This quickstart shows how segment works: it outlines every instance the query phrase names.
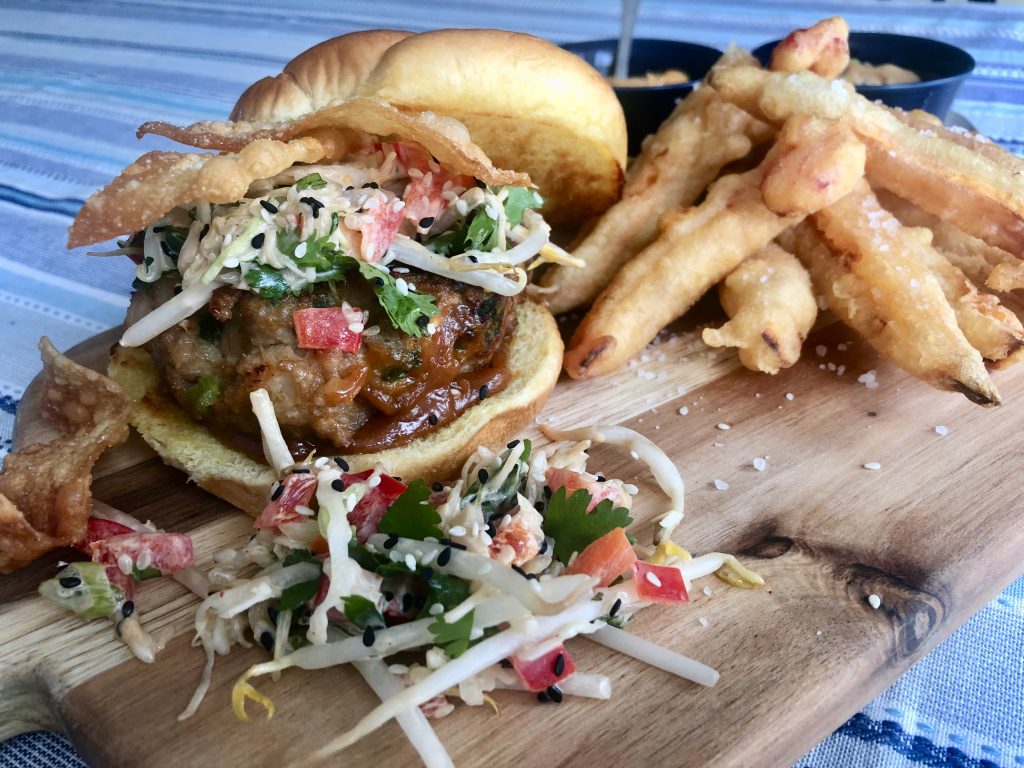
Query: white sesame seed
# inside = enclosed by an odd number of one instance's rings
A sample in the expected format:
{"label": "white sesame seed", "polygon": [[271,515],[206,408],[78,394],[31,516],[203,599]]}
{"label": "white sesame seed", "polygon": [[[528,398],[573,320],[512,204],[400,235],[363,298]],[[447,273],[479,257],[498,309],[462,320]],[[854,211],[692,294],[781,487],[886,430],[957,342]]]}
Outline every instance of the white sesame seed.
{"label": "white sesame seed", "polygon": [[407,566],[410,571],[415,570],[416,566],[416,561],[415,557],[411,554],[406,554],[404,558],[405,565]]}
{"label": "white sesame seed", "polygon": [[820,629],[816,631],[816,636],[820,636],[824,633]]}
{"label": "white sesame seed", "polygon": [[645,576],[646,580],[651,584],[656,587],[661,587],[662,583],[655,573],[651,572],[647,572]]}
{"label": "white sesame seed", "polygon": [[790,401],[794,400],[794,396],[793,393],[789,392],[785,394],[785,400]]}
{"label": "white sesame seed", "polygon": [[698,620],[699,624],[703,627],[707,627],[709,624],[709,620],[705,617],[700,617]]}
{"label": "white sesame seed", "polygon": [[681,415],[686,415],[689,413],[689,409],[687,406],[683,406],[678,409],[678,414]]}
{"label": "white sesame seed", "polygon": [[728,430],[732,427],[727,423],[722,422],[717,425],[717,429],[725,431],[726,430]]}
{"label": "white sesame seed", "polygon": [[867,462],[863,464],[863,468],[869,470],[878,470],[881,468],[881,464],[879,462],[871,461],[872,462]]}
{"label": "white sesame seed", "polygon": [[639,455],[635,450],[631,450],[630,453],[631,457],[635,460],[639,460],[640,456]]}
{"label": "white sesame seed", "polygon": [[881,604],[881,598],[876,594],[870,594],[867,599],[867,601],[872,608],[876,610],[880,608]]}
{"label": "white sesame seed", "polygon": [[458,537],[465,536],[468,530],[463,526],[459,525],[458,526],[454,526],[449,529],[449,535]]}
{"label": "white sesame seed", "polygon": [[760,472],[766,470],[767,463],[765,459],[761,457],[755,457],[752,462],[753,466],[756,470]]}
{"label": "white sesame seed", "polygon": [[934,428],[935,433],[940,436],[944,436],[948,435],[949,431],[948,427],[944,425],[939,425]]}
{"label": "white sesame seed", "polygon": [[726,482],[720,479],[714,479],[714,485],[717,490],[723,491],[729,489],[730,485]]}
{"label": "white sesame seed", "polygon": [[443,604],[439,603],[435,603],[430,606],[428,611],[430,615],[435,616],[440,614],[444,612],[444,608]]}
{"label": "white sesame seed", "polygon": [[710,587],[704,587],[703,590],[703,594],[706,596],[710,596],[712,595],[712,591]]}

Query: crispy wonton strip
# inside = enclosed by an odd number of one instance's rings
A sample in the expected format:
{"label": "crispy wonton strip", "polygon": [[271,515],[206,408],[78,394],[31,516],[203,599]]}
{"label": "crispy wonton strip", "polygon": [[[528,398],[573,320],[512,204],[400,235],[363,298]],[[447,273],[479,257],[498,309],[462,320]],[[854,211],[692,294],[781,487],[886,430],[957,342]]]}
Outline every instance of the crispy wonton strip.
{"label": "crispy wonton strip", "polygon": [[139,158],[108,185],[91,196],[79,212],[69,232],[68,248],[97,242],[143,229],[176,206],[195,200],[217,203],[233,203],[243,197],[253,181],[275,175],[297,163],[313,163],[325,158],[326,150],[322,142],[312,137],[286,142],[267,139],[256,140],[242,148],[236,155],[184,154],[169,152],[151,152]]}
{"label": "crispy wonton strip", "polygon": [[264,138],[288,140],[324,131],[343,132],[349,151],[381,138],[394,137],[420,144],[441,163],[457,173],[471,175],[491,185],[529,186],[530,180],[527,174],[495,168],[479,146],[473,143],[466,127],[455,119],[428,112],[411,114],[403,112],[380,100],[368,98],[358,98],[332,105],[293,121],[283,123],[217,122],[202,122],[183,127],[157,122],[144,123],[138,130],[139,136],[149,133],[163,135],[180,143],[196,147],[237,152],[255,140]]}
{"label": "crispy wonton strip", "polygon": [[128,434],[128,400],[119,386],[100,374],[77,364],[60,354],[45,336],[39,343],[46,378],[43,399],[44,412],[63,432],[64,436],[44,444],[33,444],[7,456],[0,474],[0,573],[9,573],[52,549],[73,544],[84,537],[91,506],[91,470],[104,449],[124,441]]}
{"label": "crispy wonton strip", "polygon": [[1003,163],[993,159],[996,153],[1001,157],[1004,151],[993,147],[984,155],[934,132],[923,132],[906,124],[890,110],[861,97],[847,82],[830,81],[807,72],[791,74],[773,73],[750,67],[735,67],[711,73],[711,83],[722,96],[757,116],[778,125],[797,113],[838,120],[851,127],[868,148],[867,177],[873,185],[883,187],[984,241],[1013,253],[1024,253],[1024,178],[1013,174],[1010,161]]}

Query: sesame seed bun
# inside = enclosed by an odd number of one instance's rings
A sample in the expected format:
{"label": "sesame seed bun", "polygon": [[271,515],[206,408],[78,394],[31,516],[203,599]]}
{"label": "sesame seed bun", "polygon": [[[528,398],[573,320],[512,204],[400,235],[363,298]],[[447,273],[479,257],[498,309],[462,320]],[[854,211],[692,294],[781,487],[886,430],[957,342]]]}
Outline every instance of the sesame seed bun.
{"label": "sesame seed bun", "polygon": [[606,80],[582,59],[538,37],[505,31],[445,29],[416,35],[388,30],[355,33],[328,40],[297,56],[279,76],[258,81],[241,96],[232,113],[232,120],[288,121],[335,101],[361,96],[381,99],[405,111],[432,112],[456,118],[468,127],[473,140],[497,166],[528,172],[547,202],[543,214],[553,224],[577,223],[602,212],[619,198],[626,158],[626,126],[620,103]]}
{"label": "sesame seed bun", "polygon": [[[368,469],[380,461],[390,473],[406,478],[447,479],[456,476],[467,458],[480,444],[496,447],[510,440],[533,419],[551,393],[561,368],[563,344],[553,317],[537,304],[526,302],[517,308],[518,325],[509,342],[506,361],[511,381],[504,390],[479,402],[453,422],[402,447],[371,454],[345,455],[353,472]],[[266,503],[268,490],[277,477],[269,466],[221,442],[199,422],[192,419],[164,390],[149,355],[143,349],[116,346],[107,373],[134,401],[130,422],[166,463],[186,472],[198,485],[252,515],[258,515]]]}

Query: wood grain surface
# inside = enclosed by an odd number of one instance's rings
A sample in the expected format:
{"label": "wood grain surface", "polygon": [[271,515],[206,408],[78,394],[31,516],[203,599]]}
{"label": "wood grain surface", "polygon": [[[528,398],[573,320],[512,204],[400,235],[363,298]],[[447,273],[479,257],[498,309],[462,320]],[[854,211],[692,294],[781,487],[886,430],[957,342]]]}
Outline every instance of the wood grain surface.
{"label": "wood grain surface", "polygon": [[[609,675],[614,683],[611,702],[567,699],[560,705],[541,705],[529,694],[497,692],[501,712],[463,706],[434,726],[459,766],[789,766],[1018,576],[1023,538],[1021,488],[1024,369],[995,374],[1006,406],[986,411],[954,395],[936,392],[886,364],[842,327],[832,326],[813,336],[799,365],[773,378],[740,370],[733,354],[706,349],[691,331],[666,335],[631,367],[597,382],[561,381],[542,418],[568,427],[601,420],[626,423],[660,443],[680,466],[687,481],[687,517],[674,538],[695,553],[731,550],[768,580],[764,590],[738,590],[712,579],[700,582],[690,606],[647,608],[630,625],[630,631],[713,665],[722,673],[715,689],[699,688],[579,638],[569,644],[580,668]],[[142,583],[136,602],[148,629],[172,638],[155,665],[139,664],[115,639],[109,622],[84,623],[37,598],[35,587],[52,573],[58,552],[0,581],[0,738],[42,726],[64,729],[90,763],[105,766],[225,765],[282,766],[351,726],[376,703],[354,670],[287,671],[278,682],[259,683],[278,707],[272,722],[237,723],[230,708],[230,688],[239,674],[266,653],[240,649],[218,660],[210,693],[194,719],[177,722],[199,676],[204,654],[190,645],[196,599],[170,579]],[[103,457],[93,488],[98,501],[195,537],[198,566],[209,566],[213,551],[245,540],[251,522],[168,469],[137,439]],[[593,451],[592,466],[611,476],[635,479],[642,490],[635,511],[640,541],[649,541],[663,499],[643,468],[623,455],[602,447]],[[415,766],[417,758],[393,723],[337,759],[337,765]],[[35,440],[43,433],[28,394],[19,411],[17,441]],[[77,349],[74,356],[100,367],[112,337],[109,333]],[[856,377],[875,369],[880,387],[868,390]],[[865,600],[873,592],[883,601],[876,611]],[[757,472],[753,458],[767,457],[767,469]],[[945,438],[933,430],[939,424],[950,427]]]}

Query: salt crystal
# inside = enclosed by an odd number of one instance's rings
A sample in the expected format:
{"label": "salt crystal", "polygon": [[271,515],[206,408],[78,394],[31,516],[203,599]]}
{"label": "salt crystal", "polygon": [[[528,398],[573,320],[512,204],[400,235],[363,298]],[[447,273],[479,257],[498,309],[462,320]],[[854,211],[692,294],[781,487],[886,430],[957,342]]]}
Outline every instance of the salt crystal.
{"label": "salt crystal", "polygon": [[791,393],[786,393],[785,398],[788,402],[794,400],[794,394],[790,392]]}
{"label": "salt crystal", "polygon": [[689,408],[686,406],[684,406],[678,409],[679,416],[680,415],[687,415],[689,412]]}
{"label": "salt crystal", "polygon": [[730,485],[726,482],[720,479],[715,479],[714,484],[717,490],[723,491],[729,489]]}
{"label": "salt crystal", "polygon": [[635,460],[639,460],[640,456],[639,455],[635,450],[631,450],[630,453],[631,457]]}
{"label": "salt crystal", "polygon": [[827,352],[827,346],[823,345],[818,345],[814,348],[816,353],[819,357],[824,357]]}
{"label": "salt crystal", "polygon": [[837,349],[840,351],[845,351],[848,349],[848,345],[845,343],[841,343],[837,345]]}
{"label": "salt crystal", "polygon": [[935,433],[941,436],[946,436],[949,432],[949,428],[944,425],[939,425],[934,428]]}
{"label": "salt crystal", "polygon": [[869,470],[878,470],[881,468],[881,464],[879,462],[871,461],[872,462],[867,462],[863,464],[863,468]]}
{"label": "salt crystal", "polygon": [[704,587],[703,590],[703,594],[706,596],[710,596],[712,595],[712,591],[710,587]]}
{"label": "salt crystal", "polygon": [[752,463],[755,470],[760,472],[766,470],[767,463],[765,459],[761,457],[754,458]]}
{"label": "salt crystal", "polygon": [[837,366],[833,363],[829,362],[827,365],[827,369],[830,371],[835,371]]}
{"label": "salt crystal", "polygon": [[857,381],[865,385],[866,388],[870,389],[874,389],[879,387],[876,375],[876,371],[873,369],[858,377]]}
{"label": "salt crystal", "polygon": [[704,617],[700,617],[698,620],[701,626],[706,628],[709,624],[709,623],[708,619]]}
{"label": "salt crystal", "polygon": [[845,365],[839,365],[836,370],[837,376],[841,376],[845,373],[846,367]]}

